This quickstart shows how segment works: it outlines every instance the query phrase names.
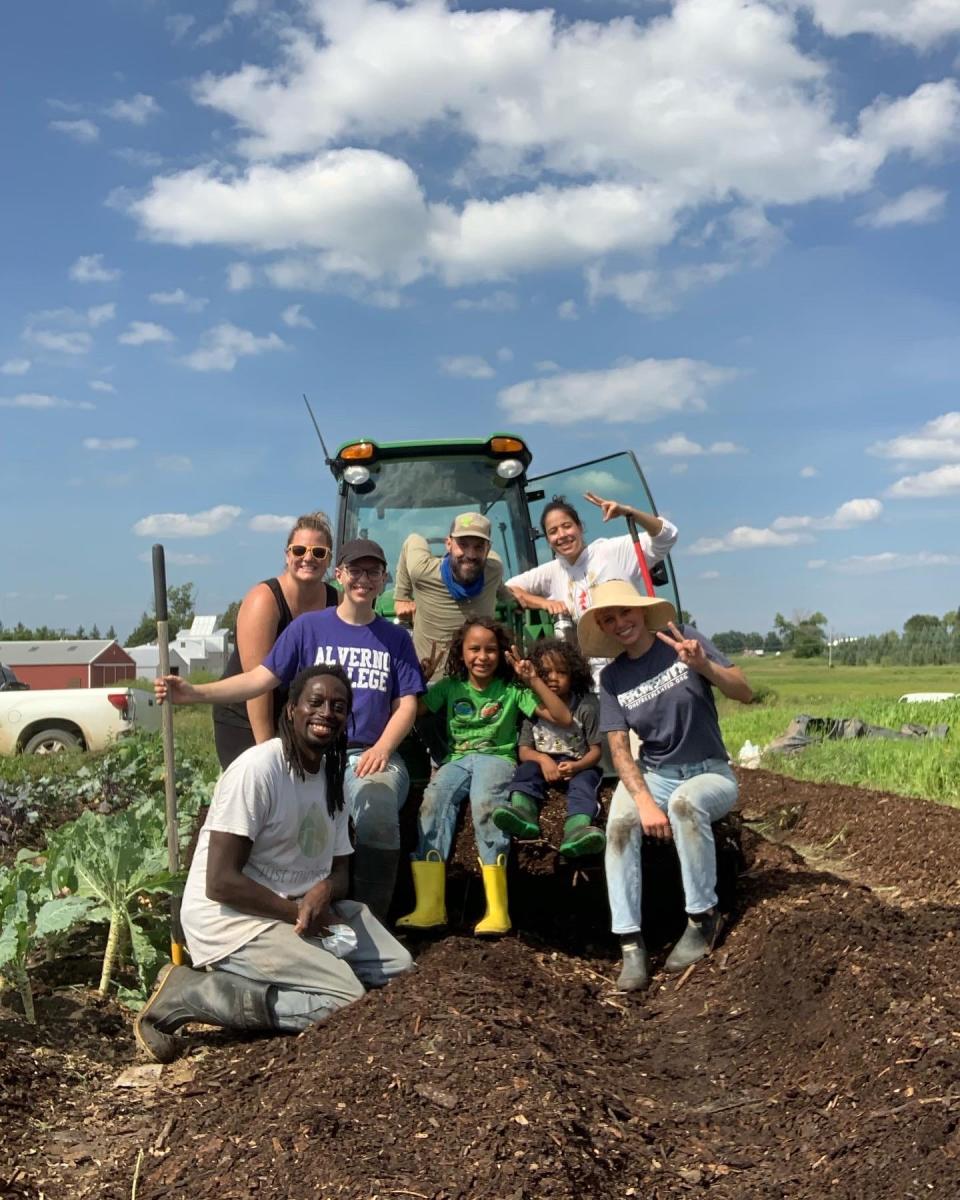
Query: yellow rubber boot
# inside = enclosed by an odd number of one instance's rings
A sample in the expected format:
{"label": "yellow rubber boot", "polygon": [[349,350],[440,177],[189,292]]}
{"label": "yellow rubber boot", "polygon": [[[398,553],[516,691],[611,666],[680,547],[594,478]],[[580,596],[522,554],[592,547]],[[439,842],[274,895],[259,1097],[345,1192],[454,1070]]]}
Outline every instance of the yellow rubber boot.
{"label": "yellow rubber boot", "polygon": [[411,864],[416,900],[415,910],[396,920],[397,928],[428,929],[447,925],[447,915],[445,903],[446,864],[435,851],[430,851],[426,860],[413,860]]}
{"label": "yellow rubber boot", "polygon": [[481,867],[486,901],[486,914],[473,930],[477,936],[495,936],[507,933],[512,928],[508,908],[506,855],[500,855],[496,864],[488,865],[481,863]]}

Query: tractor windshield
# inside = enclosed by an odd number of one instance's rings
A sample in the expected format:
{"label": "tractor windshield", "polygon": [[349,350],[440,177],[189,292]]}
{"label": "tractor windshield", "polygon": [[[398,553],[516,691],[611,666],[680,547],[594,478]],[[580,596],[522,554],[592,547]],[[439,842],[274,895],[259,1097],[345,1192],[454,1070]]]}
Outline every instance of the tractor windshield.
{"label": "tractor windshield", "polygon": [[361,537],[373,539],[384,548],[389,567],[388,587],[392,587],[401,544],[412,532],[423,536],[436,554],[442,555],[454,516],[465,511],[479,511],[492,522],[493,550],[502,558],[506,577],[535,565],[530,559],[530,531],[522,491],[515,483],[502,481],[496,474],[496,462],[482,456],[388,460],[372,464],[369,482],[356,488],[347,485],[342,539]]}

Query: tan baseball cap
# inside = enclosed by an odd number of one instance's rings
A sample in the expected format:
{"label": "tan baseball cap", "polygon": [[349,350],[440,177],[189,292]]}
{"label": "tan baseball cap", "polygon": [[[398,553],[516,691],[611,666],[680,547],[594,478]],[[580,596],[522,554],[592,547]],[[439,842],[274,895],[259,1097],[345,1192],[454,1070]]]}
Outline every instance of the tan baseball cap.
{"label": "tan baseball cap", "polygon": [[449,536],[456,538],[469,536],[481,538],[489,542],[491,541],[491,523],[487,518],[476,512],[468,512],[457,515],[452,523]]}

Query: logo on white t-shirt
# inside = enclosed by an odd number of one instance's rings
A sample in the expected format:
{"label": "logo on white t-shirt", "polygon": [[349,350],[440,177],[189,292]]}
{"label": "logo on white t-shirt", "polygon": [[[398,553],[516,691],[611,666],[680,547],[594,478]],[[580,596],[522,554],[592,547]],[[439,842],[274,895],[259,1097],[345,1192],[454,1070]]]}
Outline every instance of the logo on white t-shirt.
{"label": "logo on white t-shirt", "polygon": [[617,697],[620,706],[625,709],[636,708],[683,684],[689,676],[689,669],[685,664],[677,662],[650,679],[623,693],[619,693]]}

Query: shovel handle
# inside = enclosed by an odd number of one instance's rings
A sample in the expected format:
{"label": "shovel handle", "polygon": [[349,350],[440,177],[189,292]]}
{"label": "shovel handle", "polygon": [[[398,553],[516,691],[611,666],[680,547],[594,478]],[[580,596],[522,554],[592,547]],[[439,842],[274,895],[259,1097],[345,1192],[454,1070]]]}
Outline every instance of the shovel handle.
{"label": "shovel handle", "polygon": [[633,543],[638,563],[648,596],[653,598],[656,594],[654,585],[639,534],[636,522],[629,514],[626,518],[629,530]]}

